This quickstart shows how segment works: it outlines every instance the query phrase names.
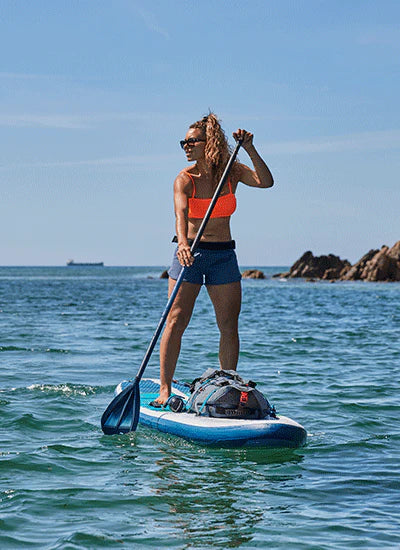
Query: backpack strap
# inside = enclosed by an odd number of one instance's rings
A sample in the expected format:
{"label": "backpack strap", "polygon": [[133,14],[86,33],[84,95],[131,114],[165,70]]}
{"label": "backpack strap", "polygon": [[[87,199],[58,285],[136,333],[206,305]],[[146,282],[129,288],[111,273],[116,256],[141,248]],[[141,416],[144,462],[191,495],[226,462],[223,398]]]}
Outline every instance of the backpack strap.
{"label": "backpack strap", "polygon": [[214,391],[210,392],[210,393],[204,401],[201,406],[199,410],[196,414],[201,415],[208,401],[220,388],[221,387],[217,387]]}

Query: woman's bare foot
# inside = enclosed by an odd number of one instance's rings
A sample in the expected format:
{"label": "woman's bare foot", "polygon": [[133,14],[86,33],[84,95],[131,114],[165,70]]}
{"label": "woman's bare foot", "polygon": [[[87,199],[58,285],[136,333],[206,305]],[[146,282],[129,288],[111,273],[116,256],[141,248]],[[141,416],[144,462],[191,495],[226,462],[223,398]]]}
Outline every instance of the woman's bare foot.
{"label": "woman's bare foot", "polygon": [[160,395],[153,401],[156,403],[162,406],[166,404],[171,393],[169,388],[167,387],[165,388],[161,386],[160,389]]}

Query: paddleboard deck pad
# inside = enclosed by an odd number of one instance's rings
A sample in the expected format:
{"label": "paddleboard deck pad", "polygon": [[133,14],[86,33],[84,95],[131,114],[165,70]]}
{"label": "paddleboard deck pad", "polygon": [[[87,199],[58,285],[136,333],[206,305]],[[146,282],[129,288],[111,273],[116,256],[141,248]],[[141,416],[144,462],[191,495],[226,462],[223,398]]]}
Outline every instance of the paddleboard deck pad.
{"label": "paddleboard deck pad", "polygon": [[[173,412],[168,408],[157,408],[150,405],[159,395],[160,381],[156,379],[141,379],[140,384],[140,412],[139,423],[162,432],[178,436],[197,443],[221,447],[259,447],[282,448],[296,448],[305,444],[307,435],[303,426],[290,418],[277,414],[275,418],[269,416],[263,419],[255,420],[227,418],[217,418],[197,415],[191,412]],[[182,397],[186,401],[190,395],[188,386],[179,382],[174,382],[172,386],[172,394]],[[120,383],[115,393],[119,393],[124,386],[124,382]]]}

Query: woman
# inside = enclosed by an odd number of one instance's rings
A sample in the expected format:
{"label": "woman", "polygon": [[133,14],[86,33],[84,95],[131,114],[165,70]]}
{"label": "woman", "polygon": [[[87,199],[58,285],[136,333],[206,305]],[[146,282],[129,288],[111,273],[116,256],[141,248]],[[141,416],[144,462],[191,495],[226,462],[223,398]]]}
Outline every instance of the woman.
{"label": "woman", "polygon": [[242,129],[233,134],[234,138],[243,140],[242,146],[252,161],[253,169],[236,161],[203,234],[194,258],[190,251],[190,243],[194,239],[229,158],[230,153],[226,137],[215,114],[211,113],[190,126],[185,138],[181,144],[191,165],[179,173],[174,184],[174,202],[176,221],[176,239],[178,244],[169,273],[169,296],[173,289],[182,266],[189,266],[167,319],[160,346],[160,396],[152,403],[157,407],[165,404],[171,392],[171,385],[180,350],[182,336],[190,320],[195,302],[202,285],[205,284],[213,305],[220,334],[219,359],[221,370],[236,370],[239,353],[238,319],[241,306],[241,278],[230,230],[230,218],[236,208],[235,192],[239,181],[251,187],[268,188],[273,186],[273,179],[269,169],[254,147],[252,134]]}

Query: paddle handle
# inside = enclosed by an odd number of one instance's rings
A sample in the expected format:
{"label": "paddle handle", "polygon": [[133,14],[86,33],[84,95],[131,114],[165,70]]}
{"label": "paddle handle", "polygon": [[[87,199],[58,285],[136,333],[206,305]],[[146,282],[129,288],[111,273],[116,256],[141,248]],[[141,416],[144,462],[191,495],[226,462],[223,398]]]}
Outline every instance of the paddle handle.
{"label": "paddle handle", "polygon": [[[186,269],[190,269],[190,267],[182,267],[173,290],[169,298],[145,355],[143,359],[135,379],[135,382],[138,384],[142,377],[150,358],[176,297],[183,280]],[[234,150],[231,155],[226,166],[219,183],[215,191],[209,206],[194,240],[191,247],[191,254],[193,255],[204,232],[206,226],[211,216],[213,210],[231,169],[235,161],[243,140],[239,139]]]}

